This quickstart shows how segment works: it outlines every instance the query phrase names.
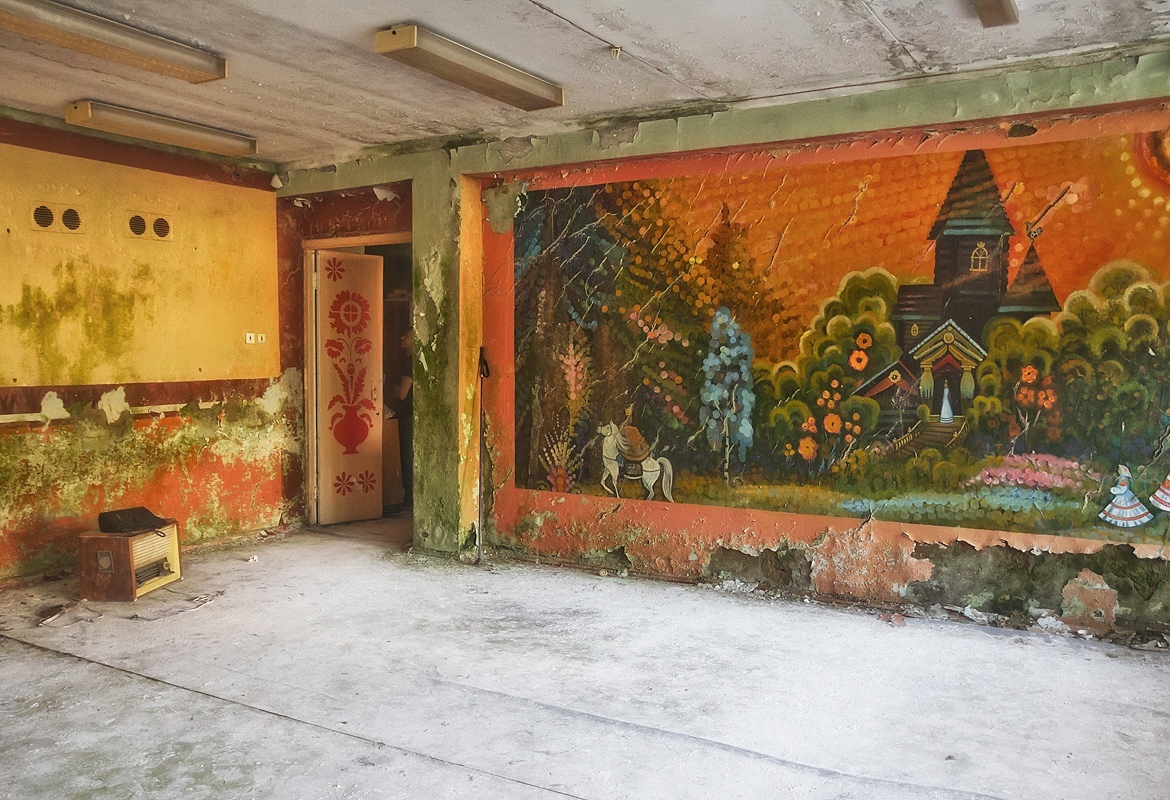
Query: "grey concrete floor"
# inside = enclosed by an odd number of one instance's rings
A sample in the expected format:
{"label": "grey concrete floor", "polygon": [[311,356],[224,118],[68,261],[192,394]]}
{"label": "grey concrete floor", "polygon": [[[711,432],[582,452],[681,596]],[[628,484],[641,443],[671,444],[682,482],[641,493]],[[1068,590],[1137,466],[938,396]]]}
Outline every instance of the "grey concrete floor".
{"label": "grey concrete floor", "polygon": [[402,553],[402,520],[251,542],[188,556],[185,579],[130,604],[86,603],[39,627],[44,608],[73,599],[77,584],[58,580],[0,593],[0,798],[44,798],[792,798],[796,800],[1013,798],[1040,799],[1170,798],[1170,657],[1095,643],[920,619],[892,628],[870,613],[522,564],[485,569]]}

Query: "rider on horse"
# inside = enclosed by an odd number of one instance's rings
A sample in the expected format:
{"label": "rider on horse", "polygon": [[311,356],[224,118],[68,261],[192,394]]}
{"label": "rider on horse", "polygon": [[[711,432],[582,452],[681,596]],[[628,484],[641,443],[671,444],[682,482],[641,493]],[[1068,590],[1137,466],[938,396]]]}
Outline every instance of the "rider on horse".
{"label": "rider on horse", "polygon": [[640,478],[642,473],[641,464],[650,455],[650,446],[639,430],[631,424],[633,408],[631,405],[627,410],[627,419],[620,429],[620,436],[618,442],[618,450],[623,462],[622,469],[625,476],[632,479]]}

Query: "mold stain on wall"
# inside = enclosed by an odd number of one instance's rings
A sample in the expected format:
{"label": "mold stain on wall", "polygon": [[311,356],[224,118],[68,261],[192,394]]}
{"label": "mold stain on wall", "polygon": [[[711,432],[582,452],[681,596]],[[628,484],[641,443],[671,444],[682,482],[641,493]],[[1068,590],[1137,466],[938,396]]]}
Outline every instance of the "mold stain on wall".
{"label": "mold stain on wall", "polygon": [[787,511],[839,517],[1075,536],[1138,543],[1164,543],[1170,531],[1170,399],[1161,377],[1170,367],[1169,135],[1152,133],[745,172],[713,157],[711,171],[527,192],[515,225],[515,483],[521,488]]}
{"label": "mold stain on wall", "polygon": [[[133,367],[122,362],[135,333],[137,316],[153,320],[152,306],[153,276],[149,265],[137,264],[125,276],[116,269],[91,263],[87,256],[80,257],[59,263],[52,269],[53,283],[49,290],[22,283],[19,301],[0,308],[0,334],[21,339],[33,356],[35,380],[42,385],[89,383],[96,366],[104,364],[117,368],[129,381],[137,377]],[[66,346],[66,339],[75,346]]]}

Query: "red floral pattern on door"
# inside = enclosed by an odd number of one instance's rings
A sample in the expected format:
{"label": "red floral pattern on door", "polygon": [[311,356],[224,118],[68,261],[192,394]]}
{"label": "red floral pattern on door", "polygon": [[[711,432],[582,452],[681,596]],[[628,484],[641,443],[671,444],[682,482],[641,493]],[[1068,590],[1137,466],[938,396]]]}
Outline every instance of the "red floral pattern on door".
{"label": "red floral pattern on door", "polygon": [[327,523],[379,517],[382,509],[380,465],[382,430],[380,395],[382,378],[381,259],[374,256],[320,252],[316,268],[322,280],[316,301],[321,334],[318,354],[320,394],[316,412],[321,480],[318,507],[319,519]]}
{"label": "red floral pattern on door", "polygon": [[374,422],[371,412],[377,409],[372,399],[364,395],[367,371],[363,356],[369,354],[373,345],[369,339],[361,335],[370,321],[369,302],[359,293],[342,290],[333,301],[329,313],[330,326],[339,336],[325,340],[325,350],[341,382],[342,392],[329,399],[328,410],[338,409],[330,421],[330,428],[337,442],[344,447],[343,454],[356,454],[360,445],[365,441]]}

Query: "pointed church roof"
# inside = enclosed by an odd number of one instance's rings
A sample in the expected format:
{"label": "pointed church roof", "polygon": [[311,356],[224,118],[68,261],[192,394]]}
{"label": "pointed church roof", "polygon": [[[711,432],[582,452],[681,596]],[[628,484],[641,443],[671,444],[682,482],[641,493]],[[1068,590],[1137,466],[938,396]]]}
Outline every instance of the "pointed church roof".
{"label": "pointed church roof", "polygon": [[997,313],[1003,314],[1020,314],[1039,315],[1059,311],[1061,307],[1056,297],[1033,243],[1023,261],[1015,279],[1007,291]]}
{"label": "pointed church roof", "polygon": [[971,234],[996,235],[1012,233],[1013,229],[1000,199],[999,188],[982,150],[971,150],[966,152],[928,237],[933,240],[941,234]]}

